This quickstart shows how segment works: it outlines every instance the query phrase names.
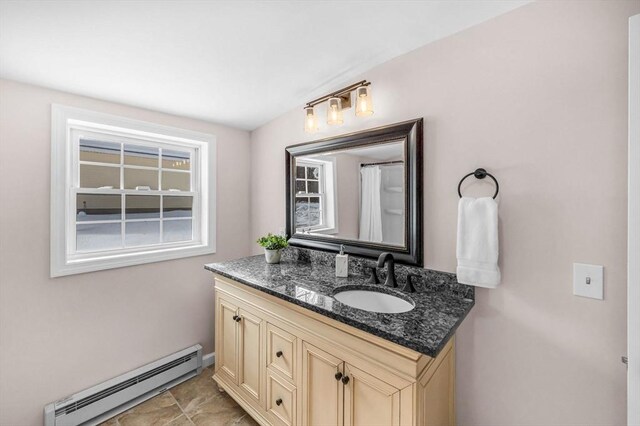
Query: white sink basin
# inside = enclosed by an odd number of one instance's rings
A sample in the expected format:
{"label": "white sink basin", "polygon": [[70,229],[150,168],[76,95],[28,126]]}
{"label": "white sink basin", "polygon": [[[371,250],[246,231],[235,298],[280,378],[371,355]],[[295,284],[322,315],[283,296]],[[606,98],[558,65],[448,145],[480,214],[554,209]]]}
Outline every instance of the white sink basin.
{"label": "white sink basin", "polygon": [[334,294],[334,298],[340,302],[349,306],[363,310],[382,313],[403,313],[411,310],[416,306],[412,303],[399,297],[389,294],[376,291],[357,289],[353,290],[346,290],[340,291]]}

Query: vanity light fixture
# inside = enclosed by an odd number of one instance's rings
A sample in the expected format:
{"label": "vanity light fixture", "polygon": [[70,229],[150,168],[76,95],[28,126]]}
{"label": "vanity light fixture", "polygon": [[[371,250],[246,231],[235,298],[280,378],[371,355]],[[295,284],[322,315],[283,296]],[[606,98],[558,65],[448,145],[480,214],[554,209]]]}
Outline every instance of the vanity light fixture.
{"label": "vanity light fixture", "polygon": [[351,107],[351,92],[356,92],[356,102],[355,115],[360,117],[373,115],[373,109],[370,82],[363,80],[361,81],[324,96],[307,103],[304,108],[305,112],[305,119],[304,128],[305,132],[311,133],[318,130],[318,119],[314,107],[320,103],[327,102],[327,124],[332,125],[339,125],[343,124],[343,111]]}
{"label": "vanity light fixture", "polygon": [[373,107],[372,100],[371,91],[369,86],[364,86],[356,88],[356,116],[369,116],[373,114]]}
{"label": "vanity light fixture", "polygon": [[304,128],[305,132],[312,133],[318,130],[318,126],[317,117],[313,106],[305,107],[305,121]]}
{"label": "vanity light fixture", "polygon": [[333,97],[328,100],[327,117],[327,124],[332,125],[339,125],[343,124],[342,102],[341,98],[337,97]]}

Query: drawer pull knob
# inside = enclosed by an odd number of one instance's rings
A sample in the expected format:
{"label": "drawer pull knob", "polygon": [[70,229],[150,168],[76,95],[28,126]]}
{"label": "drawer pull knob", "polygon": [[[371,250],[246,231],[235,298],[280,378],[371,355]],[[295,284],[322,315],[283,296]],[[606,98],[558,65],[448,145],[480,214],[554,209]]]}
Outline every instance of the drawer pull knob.
{"label": "drawer pull knob", "polygon": [[278,357],[278,358],[283,356],[283,352],[281,351],[277,351],[276,353],[276,357]]}
{"label": "drawer pull knob", "polygon": [[339,381],[342,377],[344,375],[340,372],[336,372],[334,378],[335,376],[335,379]]}
{"label": "drawer pull knob", "polygon": [[341,379],[341,380],[344,385],[348,384],[349,380],[350,380],[348,376],[343,376]]}
{"label": "drawer pull knob", "polygon": [[283,402],[281,398],[278,398],[275,402],[277,406],[280,406],[282,403]]}

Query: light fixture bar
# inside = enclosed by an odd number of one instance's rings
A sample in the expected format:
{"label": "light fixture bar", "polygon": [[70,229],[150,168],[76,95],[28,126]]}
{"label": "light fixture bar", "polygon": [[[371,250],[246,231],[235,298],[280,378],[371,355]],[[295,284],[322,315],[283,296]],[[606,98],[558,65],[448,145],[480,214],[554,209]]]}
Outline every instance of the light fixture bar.
{"label": "light fixture bar", "polygon": [[365,117],[373,114],[373,110],[370,83],[366,80],[362,80],[309,102],[304,106],[305,114],[304,131],[308,133],[312,133],[318,130],[318,123],[315,106],[327,101],[327,125],[341,125],[344,123],[343,116],[343,111],[352,107],[352,92],[355,92],[355,103],[356,109],[354,114],[358,117]]}
{"label": "light fixture bar", "polygon": [[358,82],[326,95],[314,100],[307,103],[304,108],[312,107],[323,102],[328,100],[334,97],[344,97],[344,95],[348,94],[358,88],[363,86],[367,86],[372,84],[366,80],[361,80],[363,81]]}

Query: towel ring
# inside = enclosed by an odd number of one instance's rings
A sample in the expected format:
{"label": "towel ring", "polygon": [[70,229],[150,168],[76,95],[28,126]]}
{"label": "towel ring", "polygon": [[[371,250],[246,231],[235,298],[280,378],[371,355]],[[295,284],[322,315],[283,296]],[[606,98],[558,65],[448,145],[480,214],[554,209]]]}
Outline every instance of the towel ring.
{"label": "towel ring", "polygon": [[478,168],[473,172],[469,173],[462,178],[459,183],[458,188],[458,193],[460,198],[462,198],[461,190],[461,186],[464,180],[468,177],[473,175],[476,179],[483,179],[488,176],[493,180],[496,186],[496,191],[492,198],[494,199],[497,197],[499,190],[499,186],[498,182],[493,175],[489,173],[483,168]]}

